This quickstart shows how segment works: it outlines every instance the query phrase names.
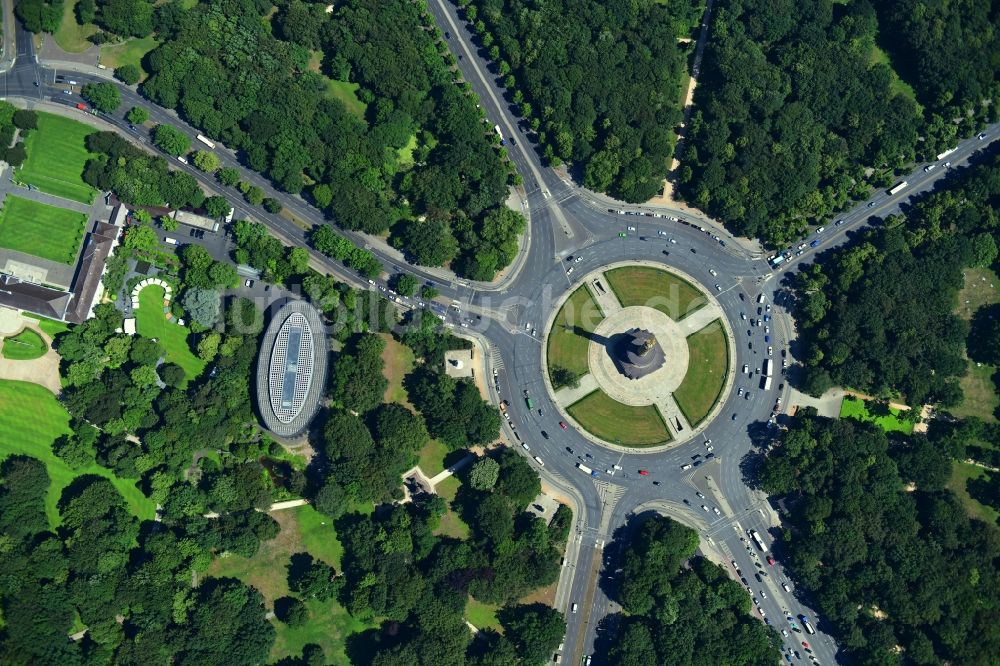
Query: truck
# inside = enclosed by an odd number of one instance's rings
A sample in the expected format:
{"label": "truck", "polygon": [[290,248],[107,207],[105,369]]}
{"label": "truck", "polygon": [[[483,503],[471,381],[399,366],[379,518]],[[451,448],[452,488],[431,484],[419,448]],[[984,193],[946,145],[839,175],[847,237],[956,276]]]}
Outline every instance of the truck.
{"label": "truck", "polygon": [[907,181],[901,181],[893,187],[888,191],[889,195],[894,195],[905,189],[908,185]]}
{"label": "truck", "polygon": [[762,367],[762,374],[766,377],[772,377],[772,368],[771,359],[764,359]]}
{"label": "truck", "polygon": [[498,124],[494,126],[494,129],[496,133],[500,140],[500,145],[505,145],[506,143],[501,130],[500,126]]}
{"label": "truck", "polygon": [[212,149],[216,147],[214,143],[206,137],[200,134],[199,133],[196,137],[198,141],[202,143]]}
{"label": "truck", "polygon": [[936,158],[937,160],[941,160],[945,158],[955,152],[956,148],[951,148],[937,155]]}
{"label": "truck", "polygon": [[767,547],[763,540],[757,531],[753,530],[749,530],[749,534],[759,549],[763,552],[767,552]]}
{"label": "truck", "polygon": [[785,261],[786,257],[782,254],[778,254],[770,258],[769,261],[772,267],[776,267]]}
{"label": "truck", "polygon": [[531,398],[526,396],[525,401],[527,406],[529,410],[533,408],[533,402]]}
{"label": "truck", "polygon": [[595,471],[589,467],[580,463],[576,463],[576,467],[578,468],[583,472],[593,477],[597,477],[600,475]]}
{"label": "truck", "polygon": [[800,618],[804,629],[811,635],[815,635],[815,631],[810,621],[806,616],[802,615]]}

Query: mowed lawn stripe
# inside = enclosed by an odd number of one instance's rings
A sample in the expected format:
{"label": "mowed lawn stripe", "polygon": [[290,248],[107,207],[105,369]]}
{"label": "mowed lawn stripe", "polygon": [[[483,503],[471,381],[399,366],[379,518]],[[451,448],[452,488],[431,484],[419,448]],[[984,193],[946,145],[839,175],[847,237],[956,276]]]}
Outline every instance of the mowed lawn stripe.
{"label": "mowed lawn stripe", "polygon": [[680,385],[673,394],[674,399],[691,426],[695,426],[705,418],[719,398],[725,383],[728,364],[728,342],[720,320],[716,320],[687,338],[689,353],[689,364],[685,376]]}
{"label": "mowed lawn stripe", "polygon": [[701,290],[685,280],[669,272],[655,268],[639,266],[626,266],[606,271],[605,276],[612,290],[623,307],[638,306],[646,306],[654,308],[675,320],[680,320],[704,306],[708,302]]}
{"label": "mowed lawn stripe", "polygon": [[64,264],[73,264],[84,234],[87,218],[85,214],[9,195],[4,201],[0,219],[0,246]]}
{"label": "mowed lawn stripe", "polygon": [[602,391],[597,389],[569,407],[567,411],[581,426],[592,434],[606,441],[632,446],[654,446],[670,441],[671,437],[657,408],[653,405],[641,406],[632,406],[617,402]]}
{"label": "mowed lawn stripe", "polygon": [[38,128],[30,131],[24,141],[27,159],[17,172],[17,177],[21,182],[32,185],[44,192],[86,204],[91,204],[97,191],[83,181],[82,176],[88,159],[95,156],[86,149],[85,137],[98,130],[79,122],[62,116],[41,112],[38,115]]}
{"label": "mowed lawn stripe", "polygon": [[573,331],[577,329],[591,333],[604,317],[596,303],[585,286],[581,286],[569,297],[555,317],[547,344],[547,364],[550,371],[554,367],[563,367],[581,375],[589,373],[588,355],[589,339]]}

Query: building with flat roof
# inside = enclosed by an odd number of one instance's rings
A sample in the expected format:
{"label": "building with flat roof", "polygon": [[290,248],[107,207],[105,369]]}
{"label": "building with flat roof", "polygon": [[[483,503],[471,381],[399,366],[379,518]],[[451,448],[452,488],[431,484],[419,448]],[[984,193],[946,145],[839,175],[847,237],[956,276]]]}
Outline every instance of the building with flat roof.
{"label": "building with flat roof", "polygon": [[308,425],[318,410],[325,386],[328,356],[328,345],[324,325],[317,310],[304,301],[290,301],[276,312],[263,336],[260,348],[257,367],[257,404],[264,426],[278,436],[291,437],[301,433]]}

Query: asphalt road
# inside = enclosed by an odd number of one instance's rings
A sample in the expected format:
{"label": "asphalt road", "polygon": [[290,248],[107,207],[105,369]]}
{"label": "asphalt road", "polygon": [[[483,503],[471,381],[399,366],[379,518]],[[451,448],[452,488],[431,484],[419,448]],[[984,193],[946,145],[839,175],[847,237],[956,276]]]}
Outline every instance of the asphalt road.
{"label": "asphalt road", "polygon": [[[443,271],[410,266],[360,233],[345,235],[374,250],[386,267],[399,266],[421,279],[433,281],[441,291],[440,304],[457,303],[446,314],[447,322],[484,341],[500,389],[490,386],[495,400],[509,399],[512,429],[506,432],[513,443],[525,442],[546,463],[540,474],[574,501],[575,525],[557,595],[557,606],[567,613],[568,625],[563,660],[572,664],[593,651],[596,640],[614,641],[613,570],[607,569],[599,581],[595,574],[612,554],[604,549],[632,516],[649,511],[665,512],[699,531],[704,548],[738,565],[768,620],[791,635],[783,642],[802,651],[801,640],[808,640],[821,664],[835,663],[837,649],[822,622],[795,591],[794,573],[761,561],[745,532],[754,528],[770,543],[778,520],[763,494],[748,487],[740,464],[752,449],[751,434],[764,428],[779,395],[787,407],[787,392],[776,389],[784,380],[776,375],[771,391],[761,391],[758,377],[739,374],[743,365],[756,370],[767,353],[763,326],[749,328],[740,313],[756,319],[759,293],[771,307],[770,337],[777,368],[794,330],[789,312],[774,300],[781,295],[779,281],[817,253],[847,241],[849,232],[896,211],[909,197],[929,189],[948,172],[943,166],[926,173],[921,165],[906,179],[911,185],[894,198],[881,192],[842,215],[843,225],[828,224],[817,249],[807,247],[773,272],[764,259],[717,229],[698,230],[699,220],[668,208],[620,206],[635,216],[609,211],[604,199],[563,179],[544,166],[453,6],[441,0],[430,0],[430,10],[457,56],[459,68],[479,96],[490,123],[498,124],[508,140],[507,152],[525,181],[523,197],[530,220],[530,243],[502,285],[479,284],[445,275]],[[679,268],[695,278],[719,301],[735,335],[737,380],[718,417],[694,440],[660,453],[620,452],[597,446],[572,429],[559,428],[560,415],[542,381],[541,354],[545,324],[559,298],[577,285],[566,273],[566,257],[583,258],[573,269],[576,279],[613,261],[641,259]],[[17,54],[13,67],[2,74],[4,96],[76,105],[80,85],[65,93],[56,72],[37,63],[27,34],[18,25]],[[168,122],[195,137],[197,133],[172,112],[152,105],[131,89],[121,86],[122,112],[101,117],[140,142],[151,142],[145,130],[130,130],[123,113],[135,104],[149,108],[153,122]],[[224,166],[239,166],[243,174],[307,224],[324,223],[322,215],[298,197],[277,191],[264,179],[241,166],[235,153],[217,146]],[[237,202],[237,215],[257,218],[288,243],[305,245],[305,231],[290,220]],[[992,125],[986,142],[972,138],[961,143],[949,159],[956,169],[1000,132]],[[311,264],[356,285],[369,286],[339,263],[313,252]],[[819,633],[809,638],[793,632],[782,611],[808,615]],[[705,455],[705,439],[711,439],[717,459],[687,471],[680,468],[696,454]],[[172,165],[194,175],[207,189],[219,188],[212,178],[177,161]],[[108,78],[77,72],[65,77],[81,84]],[[600,475],[594,479],[575,468],[580,455]],[[525,407],[523,390],[528,390],[541,416]],[[643,215],[655,211],[690,223]],[[759,584],[752,575],[763,568],[769,575]],[[615,464],[623,468],[612,476],[604,473]],[[734,391],[741,387],[750,392],[749,400]],[[639,476],[639,468],[650,470],[650,476]],[[786,580],[790,593],[779,585]]]}

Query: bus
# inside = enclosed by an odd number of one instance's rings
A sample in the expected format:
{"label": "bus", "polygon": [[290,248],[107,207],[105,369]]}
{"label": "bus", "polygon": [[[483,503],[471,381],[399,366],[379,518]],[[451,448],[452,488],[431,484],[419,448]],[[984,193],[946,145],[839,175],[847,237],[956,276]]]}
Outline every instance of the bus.
{"label": "bus", "polygon": [[956,148],[951,148],[937,155],[936,158],[937,160],[941,160],[955,152]]}
{"label": "bus", "polygon": [[198,141],[199,141],[210,148],[213,149],[216,147],[214,143],[206,137],[200,134],[199,133],[196,137]]}
{"label": "bus", "polygon": [[505,140],[502,133],[500,126],[497,124],[493,127],[496,133],[500,140],[500,145],[505,145]]}
{"label": "bus", "polygon": [[764,359],[762,368],[763,370],[763,375],[769,378],[772,374],[771,359]]}
{"label": "bus", "polygon": [[751,537],[754,541],[758,548],[763,552],[767,552],[767,547],[757,531],[753,530],[750,530],[749,533]]}
{"label": "bus", "polygon": [[894,195],[905,189],[908,185],[907,181],[902,181],[893,187],[888,191],[889,195]]}

